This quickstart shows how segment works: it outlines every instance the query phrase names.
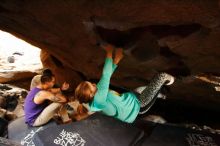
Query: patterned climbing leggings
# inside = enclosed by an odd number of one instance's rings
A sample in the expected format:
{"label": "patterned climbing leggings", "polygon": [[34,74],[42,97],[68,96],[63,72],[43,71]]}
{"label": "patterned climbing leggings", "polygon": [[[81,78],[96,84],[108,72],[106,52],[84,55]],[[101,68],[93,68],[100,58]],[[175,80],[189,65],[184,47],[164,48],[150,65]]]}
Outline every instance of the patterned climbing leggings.
{"label": "patterned climbing leggings", "polygon": [[160,73],[153,77],[153,78],[147,86],[141,87],[134,90],[139,94],[138,96],[138,100],[139,98],[141,108],[139,114],[145,114],[150,108],[153,105],[157,98],[157,96],[161,88],[166,82],[166,81],[170,81],[172,77],[171,75],[164,73]]}

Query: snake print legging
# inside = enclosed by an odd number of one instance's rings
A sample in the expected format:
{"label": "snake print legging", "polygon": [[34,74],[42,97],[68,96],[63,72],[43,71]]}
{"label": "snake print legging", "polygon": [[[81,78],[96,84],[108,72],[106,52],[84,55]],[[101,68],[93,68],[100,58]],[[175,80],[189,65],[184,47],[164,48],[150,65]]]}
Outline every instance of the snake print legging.
{"label": "snake print legging", "polygon": [[153,104],[154,103],[161,88],[165,83],[166,81],[170,80],[170,78],[171,76],[165,73],[160,73],[153,77],[153,78],[143,91],[139,94],[138,98],[140,103],[141,109],[139,113],[139,114],[143,114],[146,113],[146,112]]}

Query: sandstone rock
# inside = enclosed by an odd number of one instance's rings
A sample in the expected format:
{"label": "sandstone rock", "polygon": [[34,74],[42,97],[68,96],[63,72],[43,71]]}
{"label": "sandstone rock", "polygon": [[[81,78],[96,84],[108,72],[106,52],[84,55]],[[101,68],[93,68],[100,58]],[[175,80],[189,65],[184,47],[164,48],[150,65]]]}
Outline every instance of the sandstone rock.
{"label": "sandstone rock", "polygon": [[0,108],[5,108],[6,104],[6,102],[5,97],[4,97],[0,95]]}
{"label": "sandstone rock", "polygon": [[0,108],[0,118],[4,118],[6,114],[7,110]]}
{"label": "sandstone rock", "polygon": [[36,75],[36,73],[23,71],[24,72],[20,71],[14,71],[12,72],[0,72],[0,83],[8,83],[20,80],[25,80],[23,79],[31,78]]}
{"label": "sandstone rock", "polygon": [[10,63],[14,63],[15,61],[15,57],[13,56],[9,56],[8,59],[9,64]]}
{"label": "sandstone rock", "polygon": [[219,75],[220,71],[220,44],[219,40],[220,36],[220,23],[219,0],[205,1],[186,0],[184,1],[175,0],[169,1],[162,0],[152,1],[139,0],[141,1],[130,0],[126,1],[106,1],[98,0],[92,2],[88,0],[84,1],[49,1],[39,0],[37,1],[1,1],[0,6],[1,10],[0,15],[0,29],[7,31],[42,49],[47,54],[41,58],[45,67],[51,68],[55,74],[59,83],[66,81],[70,82],[72,90],[82,80],[96,79],[100,78],[104,60],[105,52],[96,45],[103,41],[110,43],[116,46],[124,47],[125,56],[112,78],[111,82],[115,85],[122,86],[133,89],[141,85],[145,85],[152,76],[161,71],[170,73],[179,79],[173,86],[169,87],[170,92],[166,97],[189,102],[197,105],[211,108],[216,107],[220,104],[219,95],[208,83],[199,82],[195,77],[191,83],[185,83],[183,79],[202,73],[211,73]]}
{"label": "sandstone rock", "polygon": [[[24,100],[27,94],[27,90],[11,85],[7,84],[0,84],[1,89],[3,89],[4,90],[0,90],[0,97],[2,96],[5,100],[5,108],[10,111],[12,111],[16,110],[15,112],[15,116],[16,115],[19,117],[23,115],[24,115],[24,113],[22,105],[24,102]],[[8,118],[12,119],[13,117],[13,115],[9,115],[10,117]],[[9,90],[6,90],[7,89]]]}
{"label": "sandstone rock", "polygon": [[5,115],[5,119],[9,121],[11,121],[17,118],[16,114],[12,113],[14,112],[7,111]]}
{"label": "sandstone rock", "polygon": [[19,118],[20,117],[24,116],[24,113],[23,102],[21,102],[19,101],[16,107],[13,112],[16,116],[17,117]]}

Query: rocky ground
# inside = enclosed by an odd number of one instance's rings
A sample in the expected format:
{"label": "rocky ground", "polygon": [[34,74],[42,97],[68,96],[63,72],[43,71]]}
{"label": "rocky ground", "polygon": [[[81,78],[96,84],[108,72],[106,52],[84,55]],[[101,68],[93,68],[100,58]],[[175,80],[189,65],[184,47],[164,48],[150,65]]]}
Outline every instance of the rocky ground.
{"label": "rocky ground", "polygon": [[24,115],[23,104],[24,99],[26,96],[28,91],[24,89],[16,87],[11,85],[5,84],[0,84],[0,126],[0,135],[4,134],[5,131],[4,130],[9,122],[15,119]]}

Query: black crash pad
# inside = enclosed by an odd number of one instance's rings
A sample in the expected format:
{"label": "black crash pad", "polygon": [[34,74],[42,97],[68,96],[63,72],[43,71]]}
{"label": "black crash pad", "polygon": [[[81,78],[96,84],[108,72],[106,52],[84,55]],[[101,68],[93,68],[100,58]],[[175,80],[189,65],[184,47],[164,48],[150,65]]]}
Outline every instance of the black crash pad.
{"label": "black crash pad", "polygon": [[65,145],[70,146],[74,145],[81,146],[85,145],[86,146],[126,146],[135,144],[144,135],[143,131],[138,129],[132,125],[130,124],[124,123],[118,120],[111,117],[106,116],[99,113],[97,113],[92,115],[88,118],[84,120],[77,122],[70,123],[65,125],[60,125],[55,128],[54,127],[50,127],[45,130],[39,131],[34,137],[33,141],[35,145],[40,146],[46,146]]}
{"label": "black crash pad", "polygon": [[20,117],[22,118],[18,118],[10,123],[8,126],[8,139],[12,140],[22,145],[27,146],[31,145],[32,146],[32,140],[34,136],[36,133],[49,127],[55,127],[58,125],[53,121],[52,121],[47,124],[43,126],[37,127],[32,127],[27,125],[24,121],[24,117]]}
{"label": "black crash pad", "polygon": [[157,124],[150,136],[147,138],[143,140],[145,141],[141,144],[144,146],[148,146],[146,145],[153,146],[216,146],[220,145],[220,135],[216,134],[209,133],[204,131],[199,131],[173,125],[163,124]]}
{"label": "black crash pad", "polygon": [[0,146],[22,146],[20,144],[11,140],[1,137],[0,138]]}

